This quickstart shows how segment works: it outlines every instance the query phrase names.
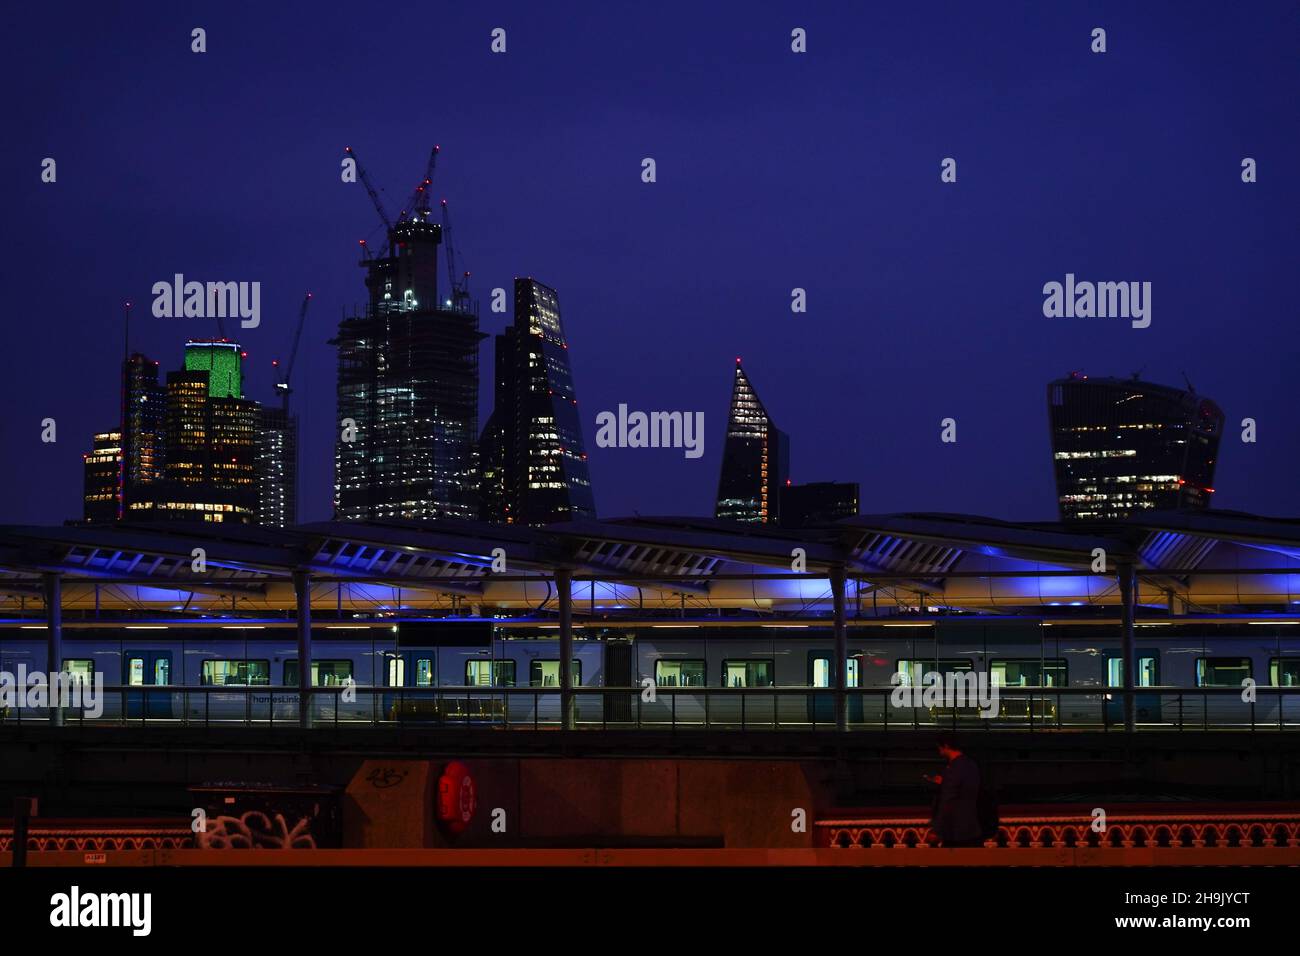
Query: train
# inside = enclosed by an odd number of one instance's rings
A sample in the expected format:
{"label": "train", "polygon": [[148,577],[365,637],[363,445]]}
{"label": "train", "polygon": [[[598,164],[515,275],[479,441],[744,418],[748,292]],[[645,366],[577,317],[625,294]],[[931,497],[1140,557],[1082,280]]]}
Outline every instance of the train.
{"label": "train", "polygon": [[[851,621],[847,630],[848,719],[851,726],[1023,725],[1093,728],[1123,724],[1123,661],[1119,626],[1113,623],[942,620]],[[580,725],[651,727],[813,728],[834,725],[833,630],[829,621],[782,622],[660,620],[634,623],[585,622],[576,625],[573,657],[574,719]],[[312,633],[312,716],[319,722],[420,721],[552,726],[560,721],[558,625],[545,621],[421,620],[318,624]],[[299,717],[297,636],[292,622],[187,622],[119,625],[65,623],[62,641],[62,669],[83,681],[99,678],[107,688],[100,715],[75,720],[291,723]],[[1211,619],[1140,624],[1136,629],[1135,711],[1138,724],[1153,726],[1288,726],[1300,721],[1300,683],[1300,626],[1277,622]],[[920,687],[935,674],[981,675],[997,693],[996,708],[981,714],[960,702],[911,700],[900,706],[895,687]],[[43,671],[48,657],[43,628],[32,624],[0,624],[0,672]],[[0,721],[40,718],[0,707]],[[1201,692],[1213,688],[1237,688],[1241,694]]]}

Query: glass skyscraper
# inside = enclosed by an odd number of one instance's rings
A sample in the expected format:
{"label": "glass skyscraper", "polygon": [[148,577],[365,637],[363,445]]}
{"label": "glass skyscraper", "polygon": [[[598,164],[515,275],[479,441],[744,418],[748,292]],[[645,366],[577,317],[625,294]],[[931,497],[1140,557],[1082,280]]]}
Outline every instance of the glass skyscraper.
{"label": "glass skyscraper", "polygon": [[482,517],[492,522],[538,525],[596,515],[573,378],[555,290],[530,278],[515,278],[515,322],[496,338],[495,407],[480,441],[483,502]]}
{"label": "glass skyscraper", "polygon": [[165,454],[164,443],[165,390],[158,380],[159,363],[139,353],[132,353],[123,362],[121,397],[122,466],[119,482],[119,504],[116,517],[120,519],[141,489],[162,478]]}
{"label": "glass skyscraper", "polygon": [[83,454],[84,471],[83,518],[88,523],[110,523],[118,520],[121,495],[121,474],[123,461],[120,429],[96,434],[93,438],[92,452]]}
{"label": "glass skyscraper", "polygon": [[135,352],[123,361],[121,400],[122,427],[95,435],[93,450],[84,455],[83,522],[183,520],[217,522],[288,524],[296,520],[296,420],[277,409],[268,409],[242,396],[242,351],[237,343],[204,339],[185,343],[185,369],[167,374],[165,384],[159,384],[159,363]]}
{"label": "glass skyscraper", "polygon": [[287,527],[298,523],[298,504],[297,481],[299,463],[298,452],[298,417],[284,408],[264,405],[259,407],[259,426],[256,458],[257,488],[257,519],[259,524],[274,527]]}
{"label": "glass skyscraper", "polygon": [[1048,385],[1048,406],[1059,509],[1062,520],[1098,520],[1122,518],[1145,511],[1182,509],[1203,510],[1210,506],[1218,448],[1224,425],[1224,414],[1213,401],[1186,390],[1129,379],[1092,378],[1076,373]]}
{"label": "glass skyscraper", "polygon": [[820,482],[800,484],[791,484],[787,482],[779,488],[779,513],[781,526],[796,529],[832,523],[859,514],[859,485],[855,482]]}
{"label": "glass skyscraper", "polygon": [[722,462],[715,512],[715,517],[739,521],[764,523],[777,522],[779,515],[779,488],[785,484],[788,471],[788,440],[771,419],[744,371],[739,357],[735,367],[731,405]]}
{"label": "glass skyscraper", "polygon": [[438,298],[437,275],[442,228],[423,217],[399,221],[388,235],[388,255],[364,261],[369,300],[365,315],[344,319],[333,342],[338,348],[337,406],[340,423],[336,446],[334,506],[336,518],[343,520],[473,518],[478,512],[478,347],[483,335],[479,332],[477,310],[467,301]]}
{"label": "glass skyscraper", "polygon": [[[257,404],[238,395],[216,395],[211,381],[212,369],[198,369],[168,373],[165,386],[164,461],[161,479],[141,488],[128,503],[127,520],[170,520],[251,523],[257,518],[256,454],[259,416]],[[227,391],[229,382],[216,386],[216,391]],[[190,342],[186,350],[187,358],[193,353]],[[239,356],[237,345],[233,354]]]}

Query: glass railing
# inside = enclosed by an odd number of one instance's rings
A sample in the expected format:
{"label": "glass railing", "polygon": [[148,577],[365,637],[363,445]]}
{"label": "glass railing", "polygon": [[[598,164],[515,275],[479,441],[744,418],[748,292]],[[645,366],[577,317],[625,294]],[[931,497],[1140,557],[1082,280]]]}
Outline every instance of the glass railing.
{"label": "glass railing", "polygon": [[[573,729],[641,730],[832,731],[836,728],[836,691],[812,687],[656,687],[582,687],[571,691]],[[561,690],[554,686],[520,687],[455,686],[390,688],[340,685],[309,690],[309,718],[314,727],[402,726],[540,730],[564,727]],[[57,717],[49,707],[0,706],[0,728],[30,725],[103,726],[298,727],[301,722],[300,691],[296,686],[111,686],[82,706],[63,707]],[[848,730],[897,731],[932,729],[1047,731],[1124,731],[1124,690],[1117,688],[1055,688],[1003,687],[983,711],[975,706],[897,706],[893,687],[847,689],[844,704]],[[1132,690],[1135,728],[1142,731],[1215,730],[1251,731],[1300,730],[1300,687],[1258,687],[1252,699],[1243,699],[1242,688],[1145,687]]]}

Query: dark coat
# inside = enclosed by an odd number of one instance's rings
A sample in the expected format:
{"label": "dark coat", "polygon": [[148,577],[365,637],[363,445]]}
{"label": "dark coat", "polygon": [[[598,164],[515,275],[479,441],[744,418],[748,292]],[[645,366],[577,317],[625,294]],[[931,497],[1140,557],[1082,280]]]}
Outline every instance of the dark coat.
{"label": "dark coat", "polygon": [[978,815],[978,799],[980,788],[980,772],[976,763],[964,754],[953,759],[942,772],[942,781],[936,803],[932,828],[945,846],[955,843],[978,843],[981,839],[981,827]]}

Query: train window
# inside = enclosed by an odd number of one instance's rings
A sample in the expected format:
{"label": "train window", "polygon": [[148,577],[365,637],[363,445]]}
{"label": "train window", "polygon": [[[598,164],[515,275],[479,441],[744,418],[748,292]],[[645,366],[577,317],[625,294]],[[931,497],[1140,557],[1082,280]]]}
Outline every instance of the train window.
{"label": "train window", "polygon": [[1068,685],[1068,673],[1067,664],[1064,659],[993,660],[990,669],[993,686],[1014,687],[1059,687]]}
{"label": "train window", "polygon": [[[827,656],[818,656],[813,659],[812,666],[812,687],[827,688],[831,686],[831,659]],[[859,659],[851,657],[846,660],[846,686],[855,687],[859,686]]]}
{"label": "train window", "polygon": [[706,666],[704,660],[657,660],[655,668],[655,682],[657,686],[670,687],[702,687],[706,685]]}
{"label": "train window", "polygon": [[[1153,655],[1139,655],[1137,662],[1137,670],[1135,676],[1135,687],[1152,687],[1158,684],[1157,656]],[[1107,686],[1123,688],[1124,684],[1124,661],[1122,657],[1110,656],[1107,660]]]}
{"label": "train window", "polygon": [[774,685],[774,661],[770,659],[764,660],[750,660],[724,661],[722,667],[723,687],[770,687]]}
{"label": "train window", "polygon": [[202,662],[201,684],[212,686],[241,686],[270,685],[270,660],[232,660],[210,659]]}
{"label": "train window", "polygon": [[[530,686],[559,686],[560,664],[559,660],[532,660],[530,664]],[[581,685],[581,662],[574,659],[571,663],[571,678],[574,685]]]}
{"label": "train window", "polygon": [[[353,677],[353,662],[349,660],[312,660],[312,686],[341,686]],[[284,686],[297,686],[299,679],[298,659],[288,659],[284,665]]]}
{"label": "train window", "polygon": [[143,658],[137,657],[132,657],[128,660],[127,675],[127,682],[128,686],[142,686],[144,683],[144,662]]}
{"label": "train window", "polygon": [[1249,658],[1197,658],[1196,663],[1196,686],[1201,687],[1239,687],[1245,679],[1251,677],[1251,662]]}
{"label": "train window", "polygon": [[[430,687],[434,685],[433,658],[413,658],[415,677],[414,687]],[[405,686],[405,675],[407,660],[404,656],[396,656],[390,658],[388,662],[388,687],[400,687]]]}
{"label": "train window", "polygon": [[170,660],[168,657],[158,656],[154,662],[154,685],[160,685],[165,686],[170,684]]}
{"label": "train window", "polygon": [[471,660],[466,662],[466,686],[492,686],[513,687],[516,683],[516,663],[511,660],[494,661],[482,660]]}
{"label": "train window", "polygon": [[1291,687],[1300,686],[1300,658],[1292,657],[1270,658],[1270,686]]}
{"label": "train window", "polygon": [[900,682],[901,686],[922,686],[923,676],[927,673],[938,673],[944,675],[951,673],[966,673],[973,669],[972,660],[964,658],[952,659],[899,659],[896,663],[895,673],[902,675]]}
{"label": "train window", "polygon": [[72,675],[73,679],[87,684],[93,683],[94,667],[93,661],[88,659],[65,659],[62,664],[62,672]]}

